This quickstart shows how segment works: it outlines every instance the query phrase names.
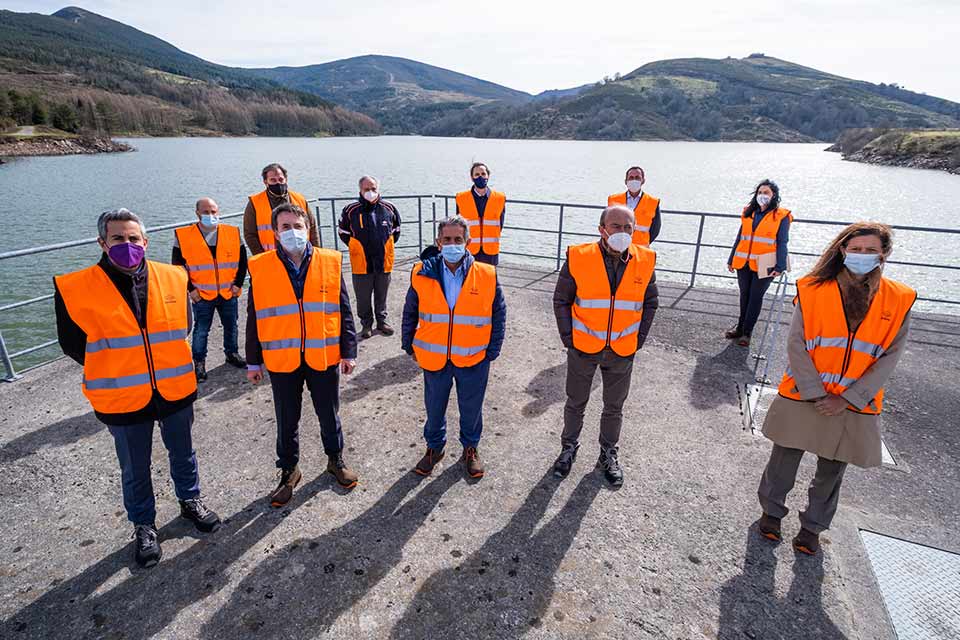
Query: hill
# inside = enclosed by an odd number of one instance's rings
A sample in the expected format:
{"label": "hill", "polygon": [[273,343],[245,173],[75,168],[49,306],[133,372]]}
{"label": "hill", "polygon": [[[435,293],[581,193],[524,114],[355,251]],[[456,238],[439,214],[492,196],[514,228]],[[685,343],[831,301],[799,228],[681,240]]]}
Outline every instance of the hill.
{"label": "hill", "polygon": [[89,130],[111,134],[180,135],[184,134],[279,135],[331,135],[376,133],[381,128],[370,118],[335,105],[316,96],[287,88],[243,70],[209,63],[149,34],[80,8],[69,7],[50,15],[0,11],[0,129],[17,125],[48,124],[68,131]]}
{"label": "hill", "polygon": [[874,164],[943,170],[960,175],[960,129],[941,130],[869,129],[854,129],[843,133],[835,144],[826,150],[841,152],[843,159]]}
{"label": "hill", "polygon": [[418,132],[440,117],[463,114],[471,107],[498,102],[511,104],[530,100],[532,95],[454,71],[403,58],[377,55],[365,55],[318,65],[249,70],[258,77],[274,81],[290,88],[308,92],[370,115],[379,121],[388,133],[409,133]]}

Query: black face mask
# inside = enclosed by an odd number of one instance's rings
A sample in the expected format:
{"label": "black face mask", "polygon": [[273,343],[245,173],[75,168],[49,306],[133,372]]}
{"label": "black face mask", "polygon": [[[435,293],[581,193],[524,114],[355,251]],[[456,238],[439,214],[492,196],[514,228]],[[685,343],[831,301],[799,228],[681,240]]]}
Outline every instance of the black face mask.
{"label": "black face mask", "polygon": [[287,186],[284,182],[284,184],[274,184],[268,185],[267,189],[272,195],[284,197],[287,193]]}

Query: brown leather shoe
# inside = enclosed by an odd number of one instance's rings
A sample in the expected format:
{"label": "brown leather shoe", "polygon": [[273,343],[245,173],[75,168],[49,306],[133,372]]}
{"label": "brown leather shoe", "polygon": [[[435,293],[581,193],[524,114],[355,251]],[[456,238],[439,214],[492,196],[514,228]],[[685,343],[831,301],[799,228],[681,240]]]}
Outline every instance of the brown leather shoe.
{"label": "brown leather shoe", "polygon": [[744,347],[749,346],[751,342],[751,338],[750,335],[744,334],[737,341],[737,345]]}
{"label": "brown leather shoe", "polygon": [[724,335],[726,339],[735,339],[740,338],[743,334],[742,330],[736,327],[726,331]]}
{"label": "brown leather shoe", "polygon": [[347,467],[343,460],[342,454],[338,454],[333,456],[328,456],[327,472],[331,473],[336,479],[339,485],[344,488],[351,489],[355,487],[358,483],[358,475]]}
{"label": "brown leather shoe", "polygon": [[364,326],[359,334],[359,338],[363,340],[371,338],[373,334],[373,330],[372,326]]}
{"label": "brown leather shoe", "polygon": [[793,541],[793,546],[796,551],[809,555],[816,555],[820,549],[819,534],[814,533],[802,527],[800,531]]}
{"label": "brown leather shoe", "polygon": [[434,468],[445,456],[445,452],[443,449],[439,450],[434,450],[428,447],[424,455],[417,464],[414,469],[414,472],[422,476],[429,476]]}
{"label": "brown leather shoe", "polygon": [[269,496],[272,507],[281,507],[286,505],[292,497],[294,488],[298,485],[302,478],[302,475],[297,465],[294,468],[289,470],[283,469],[278,470],[278,474],[279,484]]}
{"label": "brown leather shoe", "polygon": [[476,447],[468,447],[464,449],[461,460],[465,465],[466,471],[469,477],[478,479],[484,477],[484,468],[477,451]]}
{"label": "brown leather shoe", "polygon": [[777,542],[781,542],[781,519],[763,513],[758,522],[758,529],[760,534],[767,539]]}
{"label": "brown leather shoe", "polygon": [[387,336],[392,336],[395,332],[394,328],[386,322],[382,322],[377,324],[377,329],[382,335]]}

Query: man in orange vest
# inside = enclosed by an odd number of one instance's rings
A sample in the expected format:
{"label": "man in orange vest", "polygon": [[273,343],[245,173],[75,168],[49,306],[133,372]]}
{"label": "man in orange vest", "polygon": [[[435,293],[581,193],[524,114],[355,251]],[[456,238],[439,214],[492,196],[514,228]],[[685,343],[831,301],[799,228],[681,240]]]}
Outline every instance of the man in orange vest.
{"label": "man in orange vest", "polygon": [[266,189],[249,197],[243,216],[243,228],[245,244],[254,255],[277,249],[277,244],[271,224],[271,213],[280,204],[295,204],[307,213],[309,242],[314,246],[320,246],[317,222],[311,213],[304,196],[300,193],[288,189],[287,178],[288,172],[280,163],[270,163],[261,170],[261,178]]}
{"label": "man in orange vest", "polygon": [[600,424],[600,453],[597,466],[604,471],[606,479],[614,486],[622,486],[623,474],[618,457],[618,445],[622,423],[622,407],[629,393],[635,352],[643,346],[658,306],[658,293],[654,269],[657,254],[648,248],[631,242],[634,229],[633,211],[621,204],[606,207],[601,215],[599,225],[600,241],[569,247],[555,290],[553,302],[560,338],[567,350],[566,402],[560,454],[554,464],[554,475],[562,478],[569,474],[579,448],[579,438],[596,368],[600,368],[603,386],[603,407]]}
{"label": "man in orange vest", "polygon": [[207,379],[205,361],[207,353],[207,340],[215,311],[219,314],[223,330],[223,345],[227,363],[241,369],[247,365],[238,352],[238,301],[247,272],[247,259],[246,250],[241,241],[239,227],[221,223],[218,204],[211,198],[202,198],[197,201],[195,211],[198,220],[197,224],[177,229],[175,235],[171,263],[185,268],[189,276],[188,291],[193,304],[194,324],[192,350],[197,379],[200,383]]}
{"label": "man in orange vest", "polygon": [[366,339],[372,336],[375,317],[378,331],[387,336],[394,335],[394,330],[387,322],[386,302],[395,256],[395,243],[399,240],[401,229],[400,217],[395,205],[381,197],[378,180],[371,176],[364,176],[359,179],[360,198],[344,207],[338,226],[338,233],[342,242],[347,244],[350,258],[352,277],[357,303],[357,313],[361,323],[360,339]]}
{"label": "man in orange vest", "polygon": [[351,489],[357,485],[357,475],[345,465],[343,458],[343,438],[339,414],[339,374],[352,374],[356,363],[357,343],[349,297],[342,278],[342,253],[314,247],[308,242],[308,213],[296,205],[282,204],[273,211],[271,224],[279,243],[279,249],[255,256],[249,261],[250,281],[246,334],[246,356],[249,380],[256,385],[262,380],[264,370],[269,371],[276,414],[278,486],[270,493],[271,506],[286,506],[302,476],[299,467],[299,426],[304,382],[308,388],[319,420],[322,442],[328,461],[326,469],[342,487]]}
{"label": "man in orange vest", "polygon": [[182,517],[192,521],[198,530],[208,532],[218,529],[221,519],[201,500],[197,462],[191,436],[197,385],[187,338],[190,320],[186,273],[178,267],[146,260],[147,235],[140,217],[124,208],[103,213],[98,220],[98,242],[104,254],[96,265],[54,278],[58,340],[65,354],[83,366],[82,388],[97,417],[112,434],[121,470],[123,500],[127,516],[134,526],[135,558],[140,566],[154,566],[162,556],[155,522],[156,511],[151,472],[151,454],[154,424],[159,421],[163,442],[169,453],[170,470]]}
{"label": "man in orange vest", "polygon": [[477,262],[467,250],[471,241],[467,220],[459,216],[452,216],[438,223],[437,246],[427,248],[413,269],[402,317],[402,349],[416,360],[423,370],[427,419],[423,429],[427,450],[413,471],[426,477],[445,455],[446,433],[446,412],[452,387],[456,383],[460,422],[459,440],[464,449],[461,459],[468,475],[476,480],[484,476],[484,468],[477,451],[482,431],[482,409],[491,362],[499,356],[505,334],[506,304],[493,266]]}
{"label": "man in orange vest", "polygon": [[627,169],[625,179],[626,191],[608,196],[607,206],[611,206],[616,204],[623,205],[634,212],[635,220],[634,229],[632,238],[634,243],[644,246],[648,246],[658,237],[661,227],[660,200],[642,191],[645,180],[645,172],[640,166],[633,166]]}
{"label": "man in orange vest", "polygon": [[488,166],[481,162],[474,162],[471,167],[470,174],[473,185],[471,189],[456,194],[456,213],[463,217],[469,226],[472,239],[468,249],[476,261],[496,266],[499,262],[501,231],[505,222],[505,195],[488,187],[490,172]]}

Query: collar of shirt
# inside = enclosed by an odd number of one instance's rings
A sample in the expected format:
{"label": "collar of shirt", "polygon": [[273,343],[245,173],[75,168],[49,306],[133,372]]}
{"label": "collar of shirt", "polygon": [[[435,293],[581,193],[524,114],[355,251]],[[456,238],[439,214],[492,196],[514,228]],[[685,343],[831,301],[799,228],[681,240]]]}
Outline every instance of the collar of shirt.
{"label": "collar of shirt", "polygon": [[216,246],[217,242],[218,234],[218,225],[213,227],[209,229],[198,223],[198,227],[202,234],[207,245],[210,246]]}
{"label": "collar of shirt", "polygon": [[282,247],[278,247],[276,250],[289,273],[293,276],[299,276],[305,271],[309,264],[313,249],[312,245],[308,242],[305,248],[303,258],[298,268]]}
{"label": "collar of shirt", "polygon": [[626,195],[626,206],[631,209],[635,209],[641,199],[643,195],[642,189],[634,198],[627,190]]}
{"label": "collar of shirt", "polygon": [[466,265],[466,259],[463,259],[457,269],[452,273],[444,260],[441,265],[443,281],[443,290],[450,310],[454,309],[467,272]]}

